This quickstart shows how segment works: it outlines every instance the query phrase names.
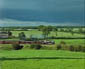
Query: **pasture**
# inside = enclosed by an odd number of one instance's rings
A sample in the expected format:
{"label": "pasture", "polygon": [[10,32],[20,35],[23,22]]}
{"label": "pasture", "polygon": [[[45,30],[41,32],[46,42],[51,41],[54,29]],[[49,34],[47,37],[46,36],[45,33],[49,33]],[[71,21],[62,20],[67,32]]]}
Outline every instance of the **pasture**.
{"label": "pasture", "polygon": [[[84,34],[74,33],[74,35],[73,35],[69,32],[59,32],[58,30],[58,32],[53,31],[47,36],[52,37],[75,37],[76,38],[81,37],[85,37],[85,35]],[[24,32],[28,38],[29,37],[32,35],[36,36],[38,38],[42,35],[42,31],[39,31],[36,29],[32,30],[26,31],[12,31],[12,32],[14,36],[19,36],[17,35],[21,32]],[[56,34],[57,33],[57,36]]]}
{"label": "pasture", "polygon": [[[66,46],[71,46],[69,45],[77,46],[82,45],[80,46],[85,46],[85,39],[46,39],[50,41],[55,41],[55,44],[53,45],[42,45],[42,48],[40,50],[30,49],[29,46],[31,45],[27,44],[23,44],[24,48],[20,50],[13,50],[12,48],[12,44],[0,44],[0,69],[84,69],[85,59],[85,53],[83,52],[74,52],[63,50],[56,50],[56,46],[62,42],[63,40],[66,44]],[[31,37],[29,36],[34,36],[38,38],[40,38],[42,34],[42,31],[40,31],[37,29],[31,29],[33,30],[24,31],[26,30],[22,31],[11,31],[13,36],[15,36],[14,38],[2,39],[0,39],[1,40],[12,40],[16,41],[21,39],[18,38],[19,34],[19,33],[24,32],[27,38]],[[71,32],[67,32],[55,31],[51,31],[51,33],[47,36],[50,37],[58,37],[73,38],[85,38],[85,35],[82,33],[76,33],[72,34]],[[72,30],[75,31],[75,32],[79,30],[77,29]]]}
{"label": "pasture", "polygon": [[[55,40],[55,44],[53,45],[42,45],[41,51],[42,50],[56,50],[56,46],[62,42],[63,40],[66,44],[67,47],[68,45],[68,47],[72,45],[75,47],[79,46],[80,45],[84,47],[85,47],[85,39],[53,39],[54,42]],[[0,44],[0,50],[3,50],[1,49],[6,50],[11,50],[12,48],[12,44]],[[31,44],[21,44],[25,47],[22,49],[28,49],[29,51],[30,47],[29,49],[30,45]]]}
{"label": "pasture", "polygon": [[84,69],[85,53],[75,52],[63,51],[49,50],[20,50],[16,51],[14,50],[10,51],[6,51],[0,50],[0,65],[1,69]]}

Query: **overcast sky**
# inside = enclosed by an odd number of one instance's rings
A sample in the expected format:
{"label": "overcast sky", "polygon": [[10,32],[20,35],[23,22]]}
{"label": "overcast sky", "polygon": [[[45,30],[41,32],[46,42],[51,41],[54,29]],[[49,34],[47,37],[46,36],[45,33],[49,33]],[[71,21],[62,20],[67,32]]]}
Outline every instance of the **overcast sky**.
{"label": "overcast sky", "polygon": [[82,10],[82,9],[84,5],[84,0],[0,0],[0,2],[2,6],[2,8],[6,8],[15,9],[28,9],[31,10],[29,9],[33,10],[44,11],[61,11],[74,10]]}
{"label": "overcast sky", "polygon": [[[23,12],[23,14],[24,18],[25,18],[25,14],[26,16],[26,17],[30,17],[32,19],[25,19],[26,20],[32,20],[30,21],[34,20],[32,21],[36,20],[37,21],[38,19],[42,21],[51,21],[49,20],[56,22],[60,20],[62,21],[60,22],[66,22],[67,19],[67,22],[79,22],[83,22],[84,5],[84,0],[0,0],[0,9],[5,9],[14,10],[12,11],[7,11],[6,15],[3,17],[6,18],[17,19],[18,21],[21,17],[22,20],[22,17],[20,13],[19,13],[21,9]],[[32,14],[27,13],[27,15],[26,14],[26,12],[24,11],[30,12],[28,11],[32,12],[31,11],[33,12],[34,10],[35,14],[33,13],[34,14],[30,13]],[[19,18],[15,18],[15,15],[19,16],[17,17]],[[32,17],[34,17],[35,15],[36,19]],[[47,20],[45,19],[47,16]],[[12,14],[13,12],[14,14],[14,15]],[[41,19],[38,18],[41,17]],[[16,11],[17,9],[17,13]],[[73,18],[73,21],[72,20]]]}

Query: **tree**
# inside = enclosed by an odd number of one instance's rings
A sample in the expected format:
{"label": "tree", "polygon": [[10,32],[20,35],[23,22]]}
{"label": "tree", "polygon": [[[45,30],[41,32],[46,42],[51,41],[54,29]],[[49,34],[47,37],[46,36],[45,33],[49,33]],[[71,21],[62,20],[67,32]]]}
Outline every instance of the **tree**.
{"label": "tree", "polygon": [[47,26],[49,31],[53,31],[53,26],[49,26],[51,25]]}
{"label": "tree", "polygon": [[48,27],[44,27],[42,30],[44,37],[45,38],[49,37],[48,36],[49,33],[50,35],[50,31]]}
{"label": "tree", "polygon": [[40,25],[39,27],[38,25],[38,30],[41,31],[42,31],[42,30],[45,26],[44,25]]}
{"label": "tree", "polygon": [[18,44],[14,44],[12,45],[14,50],[19,50],[23,48],[23,46]]}
{"label": "tree", "polygon": [[8,36],[12,36],[12,32],[10,31],[8,31]]}
{"label": "tree", "polygon": [[42,31],[42,36],[43,34],[44,38],[47,38],[48,37],[48,33],[49,35],[53,28],[52,26],[45,26],[41,25],[38,27],[39,31]]}
{"label": "tree", "polygon": [[57,44],[57,50],[61,50],[62,47],[60,43],[58,46]]}
{"label": "tree", "polygon": [[19,33],[19,36],[20,40],[26,40],[26,36],[25,36],[24,32],[20,32],[22,33]]}
{"label": "tree", "polygon": [[58,34],[58,28],[54,27],[53,30],[55,33],[57,37]]}
{"label": "tree", "polygon": [[74,46],[72,45],[69,47],[70,51],[74,51]]}
{"label": "tree", "polygon": [[62,28],[61,27],[60,32],[64,32],[64,29]]}
{"label": "tree", "polygon": [[81,28],[79,28],[79,33],[84,33],[83,29]]}
{"label": "tree", "polygon": [[82,46],[80,44],[78,47],[78,51],[82,51]]}
{"label": "tree", "polygon": [[82,52],[85,52],[85,47],[82,47]]}

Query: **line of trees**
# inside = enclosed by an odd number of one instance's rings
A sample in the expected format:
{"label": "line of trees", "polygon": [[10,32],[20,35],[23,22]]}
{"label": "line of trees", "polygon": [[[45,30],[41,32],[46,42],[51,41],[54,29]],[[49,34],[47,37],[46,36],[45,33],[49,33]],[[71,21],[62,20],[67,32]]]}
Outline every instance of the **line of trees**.
{"label": "line of trees", "polygon": [[85,52],[85,46],[77,45],[79,46],[71,45],[67,46],[67,44],[63,41],[61,41],[59,45],[56,46],[57,50],[65,50],[77,52]]}
{"label": "line of trees", "polygon": [[76,33],[81,34],[85,34],[85,30],[82,28],[78,28],[78,30],[76,31],[74,31],[74,28],[58,28],[55,26],[48,26],[40,25],[38,28],[39,31],[42,31],[44,38],[47,38],[48,36],[51,32],[52,31],[54,31],[57,37],[57,34],[58,36],[57,32],[68,32],[72,34],[72,36]]}

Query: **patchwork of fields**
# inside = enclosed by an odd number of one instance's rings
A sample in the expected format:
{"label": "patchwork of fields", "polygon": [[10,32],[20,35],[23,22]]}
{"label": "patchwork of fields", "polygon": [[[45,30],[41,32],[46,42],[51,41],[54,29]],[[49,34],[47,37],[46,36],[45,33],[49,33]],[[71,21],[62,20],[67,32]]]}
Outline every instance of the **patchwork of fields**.
{"label": "patchwork of fields", "polygon": [[[80,46],[85,46],[85,39],[47,39],[50,41],[55,41],[55,44],[53,45],[42,45],[42,48],[39,50],[29,49],[29,46],[31,45],[27,44],[23,44],[24,48],[21,50],[10,50],[12,46],[12,44],[0,44],[0,69],[84,69],[85,59],[85,53],[83,52],[74,52],[62,50],[56,50],[56,46],[61,42],[64,41],[68,47],[69,46],[72,45],[76,47],[77,46],[82,45]],[[73,33],[67,32],[59,32],[58,30],[57,35],[56,35],[55,31],[53,31],[47,36],[52,37],[59,37],[74,38],[74,37],[77,38],[85,37],[85,35],[83,34],[78,33],[74,33],[74,35],[71,34]],[[35,29],[36,30],[22,31],[11,31],[13,35],[13,36],[18,37],[19,33],[24,32],[27,38],[28,38],[32,35],[38,38],[41,37],[42,33],[42,32]],[[0,39],[1,40],[19,40],[19,38],[10,38],[12,39],[8,38],[10,39]]]}

